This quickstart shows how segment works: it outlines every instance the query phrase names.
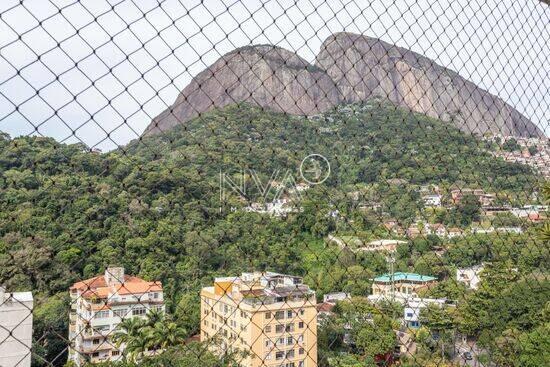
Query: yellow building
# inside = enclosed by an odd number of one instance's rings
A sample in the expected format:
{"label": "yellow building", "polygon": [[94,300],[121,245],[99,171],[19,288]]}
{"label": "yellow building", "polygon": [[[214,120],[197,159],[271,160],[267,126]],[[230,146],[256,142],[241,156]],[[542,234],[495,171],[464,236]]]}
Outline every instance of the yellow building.
{"label": "yellow building", "polygon": [[428,288],[434,286],[437,282],[437,278],[430,276],[423,275],[412,273],[395,272],[393,275],[387,274],[374,278],[372,286],[372,295],[381,295],[389,297],[393,294],[391,293],[416,297],[419,290]]}
{"label": "yellow building", "polygon": [[244,273],[239,277],[216,278],[213,286],[203,288],[201,292],[201,342],[211,342],[211,348],[218,353],[233,352],[245,352],[240,358],[241,367],[317,367],[317,315],[315,292],[302,282],[300,277],[267,272],[263,273]]}

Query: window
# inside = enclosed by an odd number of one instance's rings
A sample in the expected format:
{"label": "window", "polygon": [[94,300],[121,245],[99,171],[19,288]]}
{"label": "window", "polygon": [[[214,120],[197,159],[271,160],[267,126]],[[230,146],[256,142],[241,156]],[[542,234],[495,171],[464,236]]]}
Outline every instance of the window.
{"label": "window", "polygon": [[153,293],[153,299],[158,299],[159,297],[159,293],[155,293],[157,292]]}
{"label": "window", "polygon": [[111,353],[112,356],[116,356],[120,355],[120,351],[116,350],[113,350]]}
{"label": "window", "polygon": [[137,307],[132,310],[132,315],[135,316],[145,315],[146,313],[146,309],[143,307]]}
{"label": "window", "polygon": [[288,336],[290,337],[287,337],[287,345],[292,345],[294,341],[292,336]]}
{"label": "window", "polygon": [[300,311],[300,315],[304,315],[305,312],[302,308]]}
{"label": "window", "polygon": [[305,322],[301,321],[299,323],[299,328],[304,328],[304,323]]}
{"label": "window", "polygon": [[99,311],[95,313],[95,318],[108,318],[110,314],[111,313],[107,310],[102,310],[104,311]]}
{"label": "window", "polygon": [[271,319],[271,312],[266,312],[265,315],[265,319]]}
{"label": "window", "polygon": [[288,310],[287,313],[287,318],[292,318],[294,313],[292,312],[294,311]]}
{"label": "window", "polygon": [[285,330],[285,326],[283,325],[276,325],[276,332],[279,333],[283,332]]}
{"label": "window", "polygon": [[304,367],[304,361],[299,361],[298,367]]}
{"label": "window", "polygon": [[303,355],[305,351],[304,348],[299,348],[299,354],[302,355]]}
{"label": "window", "polygon": [[282,351],[277,351],[275,356],[276,360],[279,360],[284,358],[284,352]]}
{"label": "window", "polygon": [[99,352],[95,352],[93,353],[92,354],[93,359],[95,357],[99,357]]}
{"label": "window", "polygon": [[290,332],[294,331],[294,324],[292,323],[288,324],[287,323],[285,330],[286,332]]}
{"label": "window", "polygon": [[286,357],[289,358],[293,358],[295,354],[294,350],[292,349],[288,351],[287,350]]}
{"label": "window", "polygon": [[93,345],[97,345],[100,344],[101,339],[93,339],[92,343]]}
{"label": "window", "polygon": [[95,332],[102,332],[111,330],[109,325],[99,325],[94,327],[93,328]]}
{"label": "window", "polygon": [[122,309],[113,310],[114,317],[118,317],[122,318],[126,316],[128,312],[129,311],[126,308]]}
{"label": "window", "polygon": [[284,315],[285,315],[284,311],[277,311],[275,314],[275,319],[278,320],[284,319]]}
{"label": "window", "polygon": [[283,338],[279,338],[277,342],[277,345],[284,345],[285,343],[285,339]]}
{"label": "window", "polygon": [[270,347],[271,345],[271,340],[267,339],[265,341],[265,347]]}
{"label": "window", "polygon": [[272,326],[268,325],[264,327],[264,333],[270,333],[271,331],[271,327]]}

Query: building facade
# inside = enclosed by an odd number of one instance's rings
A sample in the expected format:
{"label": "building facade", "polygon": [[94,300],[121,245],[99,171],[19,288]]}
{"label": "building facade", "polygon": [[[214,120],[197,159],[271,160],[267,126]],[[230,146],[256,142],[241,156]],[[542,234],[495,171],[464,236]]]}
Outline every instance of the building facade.
{"label": "building facade", "polygon": [[399,293],[408,296],[416,296],[419,290],[435,285],[437,282],[437,278],[429,276],[411,273],[396,272],[393,275],[387,274],[374,278],[372,286],[372,295],[381,295],[388,297],[394,296]]}
{"label": "building facade", "polygon": [[256,273],[244,273],[238,277],[216,278],[213,286],[203,288],[201,292],[201,341],[210,343],[211,350],[221,354],[231,352],[247,352],[239,358],[239,364],[244,367],[317,367],[317,315],[315,292],[302,282],[301,277],[268,272]]}
{"label": "building facade", "polygon": [[93,363],[119,360],[123,357],[124,345],[118,347],[112,338],[116,331],[117,325],[125,318],[139,317],[144,318],[152,310],[158,310],[164,312],[163,290],[160,282],[154,281],[150,282],[133,276],[126,275],[123,267],[111,267],[106,269],[104,275],[99,276],[75,283],[70,289],[71,303],[69,331],[69,360],[80,366],[85,360]]}
{"label": "building facade", "polygon": [[31,355],[33,324],[33,297],[31,292],[18,292],[10,293],[6,292],[4,288],[0,286],[0,366],[5,367],[31,367]]}
{"label": "building facade", "polygon": [[472,267],[466,268],[458,268],[456,271],[456,278],[457,282],[464,283],[470,289],[478,290],[481,279],[480,275],[483,269],[483,265],[477,265]]}

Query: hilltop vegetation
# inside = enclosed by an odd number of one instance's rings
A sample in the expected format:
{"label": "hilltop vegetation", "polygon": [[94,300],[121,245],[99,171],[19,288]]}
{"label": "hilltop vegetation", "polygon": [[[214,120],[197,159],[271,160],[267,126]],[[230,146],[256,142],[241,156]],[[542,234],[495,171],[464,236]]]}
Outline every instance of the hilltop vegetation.
{"label": "hilltop vegetation", "polygon": [[[540,181],[527,167],[493,158],[479,140],[441,122],[373,101],[369,104],[347,106],[314,118],[292,117],[244,105],[215,110],[161,135],[152,136],[107,154],[94,154],[81,144],[65,145],[48,138],[0,136],[0,281],[11,290],[33,290],[36,299],[35,330],[37,354],[52,361],[65,346],[58,336],[67,334],[67,321],[60,317],[68,309],[67,288],[76,280],[100,274],[108,264],[124,265],[128,273],[163,282],[169,313],[191,335],[198,329],[197,300],[200,287],[211,282],[214,276],[266,269],[302,275],[319,294],[340,289],[362,296],[368,293],[372,276],[387,271],[384,256],[376,254],[355,255],[325,246],[323,239],[332,231],[367,232],[373,236],[388,234],[381,229],[380,214],[358,210],[347,194],[359,188],[368,191],[369,199],[381,203],[383,212],[409,223],[423,208],[417,186],[434,183],[445,189],[455,185],[499,192],[499,197],[524,202]],[[519,278],[507,280],[506,288],[510,293],[525,274],[548,272],[548,248],[538,247],[531,231],[521,236],[499,236],[497,241],[457,241],[442,259],[432,253],[441,243],[420,239],[400,248],[396,268],[433,273],[447,280],[458,262],[469,265],[488,260],[502,261],[518,270]],[[329,159],[332,171],[328,181],[305,192],[301,211],[282,219],[238,210],[247,204],[233,194],[226,203],[219,203],[219,171],[235,173],[246,167],[255,170],[265,183],[275,171],[289,171],[298,179],[300,161],[311,152],[321,154]],[[462,327],[475,334],[499,335],[508,325],[506,320],[481,321],[473,326],[473,315]],[[541,321],[531,320],[513,329],[527,333],[541,326]],[[441,295],[465,298],[465,289],[440,288]],[[480,309],[464,307],[464,313],[475,315]],[[541,278],[546,287],[539,291],[547,297],[547,278]],[[328,214],[337,208],[340,214],[339,219]],[[540,299],[535,297],[532,304],[539,305]]]}

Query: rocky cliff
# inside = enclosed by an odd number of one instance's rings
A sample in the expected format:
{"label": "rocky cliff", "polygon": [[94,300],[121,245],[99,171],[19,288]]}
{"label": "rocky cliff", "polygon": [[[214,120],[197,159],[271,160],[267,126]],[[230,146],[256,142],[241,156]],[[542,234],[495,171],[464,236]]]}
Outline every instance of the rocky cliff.
{"label": "rocky cliff", "polygon": [[226,54],[205,70],[197,75],[178,97],[173,105],[155,118],[145,131],[144,135],[159,133],[213,108],[241,102],[246,102],[277,111],[298,115],[311,115],[326,111],[338,104],[364,101],[374,97],[380,97],[402,107],[450,122],[465,132],[480,134],[488,132],[520,136],[543,136],[542,132],[529,120],[499,98],[469,82],[455,72],[438,65],[428,58],[406,49],[395,46],[374,38],[348,33],[338,33],[329,37],[322,45],[314,66],[294,53],[278,47],[267,45],[243,47]]}

